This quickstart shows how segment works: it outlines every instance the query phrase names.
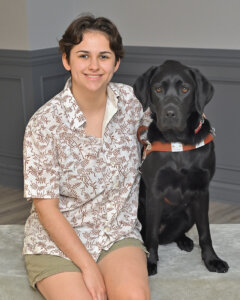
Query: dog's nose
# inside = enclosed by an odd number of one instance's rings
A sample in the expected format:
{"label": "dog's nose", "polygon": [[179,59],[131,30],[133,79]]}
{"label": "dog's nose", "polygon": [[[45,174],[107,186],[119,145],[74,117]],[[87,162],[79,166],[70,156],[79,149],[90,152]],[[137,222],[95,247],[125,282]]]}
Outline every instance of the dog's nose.
{"label": "dog's nose", "polygon": [[166,112],[166,116],[169,118],[175,118],[176,116],[175,112],[173,111],[175,110],[167,110]]}

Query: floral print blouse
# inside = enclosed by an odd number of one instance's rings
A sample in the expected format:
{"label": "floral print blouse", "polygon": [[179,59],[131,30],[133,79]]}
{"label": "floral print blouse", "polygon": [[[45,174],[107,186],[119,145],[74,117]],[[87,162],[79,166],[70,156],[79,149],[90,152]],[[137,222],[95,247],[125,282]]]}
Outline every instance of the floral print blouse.
{"label": "floral print blouse", "polygon": [[[86,120],[71,92],[71,79],[69,79],[62,91],[39,109],[30,120],[26,129],[24,140],[24,195],[27,199],[38,198],[59,198],[59,209],[74,229],[80,239],[94,259],[97,260],[101,251],[109,249],[113,243],[124,238],[131,237],[141,240],[140,230],[141,226],[137,218],[139,183],[140,176],[138,170],[140,163],[140,147],[137,140],[137,130],[140,125],[148,125],[151,119],[149,111],[144,113],[141,104],[136,98],[131,87],[123,84],[115,83],[109,83],[107,91],[108,95],[102,131],[102,138],[86,136],[85,129]],[[30,216],[26,222],[23,254],[50,254],[67,258],[51,239],[39,220],[33,204]]]}

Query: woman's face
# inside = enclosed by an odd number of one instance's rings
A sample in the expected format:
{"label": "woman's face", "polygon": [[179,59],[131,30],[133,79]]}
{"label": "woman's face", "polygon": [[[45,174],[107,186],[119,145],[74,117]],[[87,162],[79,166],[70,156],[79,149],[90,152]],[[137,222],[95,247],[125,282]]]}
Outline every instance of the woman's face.
{"label": "woman's face", "polygon": [[116,62],[114,52],[110,48],[109,41],[106,35],[99,31],[91,31],[83,33],[83,40],[77,45],[72,48],[70,54],[69,63],[66,58],[66,54],[63,54],[63,64],[66,70],[71,71],[72,81],[72,90],[84,91],[93,92],[106,91],[107,86],[113,75],[117,70],[120,64],[120,60]]}

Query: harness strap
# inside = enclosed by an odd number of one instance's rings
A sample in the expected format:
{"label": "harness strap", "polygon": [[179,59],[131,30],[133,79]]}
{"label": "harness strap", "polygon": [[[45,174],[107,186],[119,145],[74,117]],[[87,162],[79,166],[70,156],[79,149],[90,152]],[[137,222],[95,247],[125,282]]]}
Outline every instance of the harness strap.
{"label": "harness strap", "polygon": [[[145,159],[147,155],[154,151],[176,152],[188,151],[191,150],[196,149],[205,145],[211,142],[214,138],[215,134],[213,129],[212,128],[212,133],[209,133],[207,137],[202,141],[199,143],[195,145],[187,145],[180,143],[163,143],[159,141],[156,141],[151,144],[148,140],[142,139],[141,138],[141,134],[149,128],[145,126],[141,126],[138,128],[137,135],[138,140],[144,147],[142,160],[142,164]],[[164,202],[169,205],[171,206],[175,206],[177,204],[172,203],[167,197],[164,197]],[[195,129],[195,134],[201,129],[203,122],[204,124],[204,119],[205,115],[204,114],[202,121],[196,130]],[[141,173],[141,166],[139,169],[140,175]],[[186,203],[183,205],[187,205]]]}
{"label": "harness strap", "polygon": [[148,140],[141,139],[141,134],[149,128],[145,126],[141,126],[138,128],[137,135],[138,139],[140,143],[144,145],[143,157],[142,159],[144,160],[148,154],[149,154],[154,151],[173,152],[179,152],[193,150],[203,146],[211,142],[214,138],[214,137],[210,132],[208,135],[204,140],[199,143],[195,145],[187,145],[180,143],[177,142],[173,143],[163,143],[159,141],[156,141],[151,144]]}

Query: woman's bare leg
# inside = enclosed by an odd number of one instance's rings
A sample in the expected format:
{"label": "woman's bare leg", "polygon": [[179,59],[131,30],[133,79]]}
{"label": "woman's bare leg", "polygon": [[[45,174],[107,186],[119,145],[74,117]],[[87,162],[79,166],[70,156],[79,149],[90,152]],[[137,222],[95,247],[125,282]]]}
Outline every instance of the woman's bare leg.
{"label": "woman's bare leg", "polygon": [[48,300],[82,300],[80,299],[88,300],[92,300],[92,299],[83,280],[82,274],[79,272],[62,272],[64,273],[59,273],[55,275],[50,276],[42,280],[37,283],[37,287],[43,296]]}
{"label": "woman's bare leg", "polygon": [[107,291],[108,300],[128,300],[132,299],[141,300],[150,300],[150,292],[148,282],[147,264],[146,259],[146,255],[143,250],[137,247],[129,246],[112,251],[108,254],[98,263],[101,271],[103,275]]}

